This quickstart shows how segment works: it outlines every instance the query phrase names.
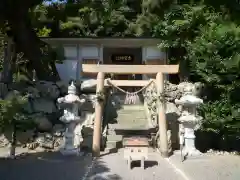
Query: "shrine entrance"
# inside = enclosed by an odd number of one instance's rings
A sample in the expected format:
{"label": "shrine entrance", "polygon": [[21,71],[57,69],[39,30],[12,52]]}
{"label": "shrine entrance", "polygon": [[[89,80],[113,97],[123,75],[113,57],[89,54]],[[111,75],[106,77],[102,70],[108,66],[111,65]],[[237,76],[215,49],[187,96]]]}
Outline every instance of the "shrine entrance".
{"label": "shrine entrance", "polygon": [[[100,156],[100,146],[102,123],[102,116],[104,105],[103,100],[104,88],[105,86],[126,87],[142,87],[142,89],[146,87],[153,81],[154,81],[157,90],[157,94],[156,98],[158,107],[157,106],[158,112],[158,125],[159,137],[160,151],[163,157],[168,157],[168,150],[167,129],[167,125],[165,112],[164,87],[164,74],[177,74],[179,69],[179,65],[119,65],[91,65],[83,64],[82,67],[83,72],[92,73],[98,73],[96,82],[97,86],[96,90],[97,100],[95,107],[95,118],[94,125],[93,142],[92,151],[94,156]],[[108,74],[153,74],[157,74],[155,80],[117,80],[105,79],[105,75]],[[127,92],[131,96],[136,95],[136,92]]]}
{"label": "shrine entrance", "polygon": [[[137,48],[135,47],[105,47],[104,46],[103,53],[104,64],[115,65],[129,65],[127,66],[136,65],[141,65],[142,63],[142,49],[141,47]],[[142,74],[131,74],[133,73],[127,74],[114,74],[116,73],[110,75],[110,76],[112,80],[142,80]],[[135,87],[123,86],[121,88],[129,92],[133,92],[137,90],[135,89],[139,89],[139,87]]]}

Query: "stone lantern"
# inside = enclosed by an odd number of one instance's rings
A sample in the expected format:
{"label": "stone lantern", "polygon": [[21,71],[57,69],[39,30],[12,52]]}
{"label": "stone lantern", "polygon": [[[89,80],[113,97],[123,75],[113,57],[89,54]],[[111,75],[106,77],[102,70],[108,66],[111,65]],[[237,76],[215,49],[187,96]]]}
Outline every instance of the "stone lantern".
{"label": "stone lantern", "polygon": [[195,146],[195,133],[194,133],[196,129],[200,123],[202,119],[202,117],[198,115],[197,114],[197,107],[198,105],[203,103],[203,100],[193,95],[192,87],[187,87],[186,86],[184,95],[179,99],[174,100],[176,101],[174,102],[182,107],[182,111],[181,115],[178,120],[180,123],[180,145],[182,145],[183,146],[182,153],[184,157],[187,156],[197,155],[202,154],[197,150]]}
{"label": "stone lantern", "polygon": [[63,155],[79,155],[80,151],[80,143],[79,141],[76,145],[75,141],[78,140],[80,141],[81,137],[77,137],[80,135],[74,133],[75,131],[76,125],[80,123],[83,123],[84,119],[80,118],[79,113],[79,109],[81,105],[81,104],[85,102],[85,99],[80,99],[76,94],[76,87],[73,82],[72,82],[70,86],[68,88],[68,94],[64,97],[58,98],[57,101],[64,109],[64,113],[62,117],[60,117],[60,121],[64,122],[66,125],[66,130],[64,134],[64,143],[60,151]]}

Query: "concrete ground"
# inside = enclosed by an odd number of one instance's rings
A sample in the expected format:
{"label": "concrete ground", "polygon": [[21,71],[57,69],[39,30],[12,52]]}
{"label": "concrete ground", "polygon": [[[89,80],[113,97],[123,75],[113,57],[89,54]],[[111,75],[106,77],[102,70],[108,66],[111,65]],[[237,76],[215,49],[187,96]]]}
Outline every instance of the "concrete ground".
{"label": "concrete ground", "polygon": [[[112,154],[102,154],[101,157],[93,161],[91,156],[73,157],[63,157],[59,152],[34,152],[20,155],[14,160],[3,158],[0,159],[0,180],[55,180],[53,179],[61,180],[211,180],[235,180],[240,179],[240,158],[236,156],[209,156],[207,155],[200,158],[189,159],[182,163],[178,155],[174,155],[167,159],[161,158],[158,152],[150,152],[149,160],[146,164],[145,170],[141,169],[137,163],[133,164],[132,170],[129,170],[125,160],[123,158],[123,153],[121,149],[118,153]],[[7,156],[6,151],[0,151],[0,156]],[[25,150],[18,149],[17,154],[21,153]]]}
{"label": "concrete ground", "polygon": [[239,180],[240,178],[240,156],[234,155],[221,155],[205,154],[201,156],[197,157],[193,157],[188,159],[181,163],[180,156],[177,152],[175,155],[171,156],[168,160],[168,162],[184,176],[186,180]]}

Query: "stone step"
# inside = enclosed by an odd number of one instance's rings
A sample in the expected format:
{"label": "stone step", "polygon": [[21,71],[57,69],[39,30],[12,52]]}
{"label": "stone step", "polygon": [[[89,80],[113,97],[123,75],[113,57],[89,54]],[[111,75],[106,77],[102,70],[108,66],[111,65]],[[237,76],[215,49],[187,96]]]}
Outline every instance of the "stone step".
{"label": "stone step", "polygon": [[122,141],[123,136],[121,135],[107,135],[107,141],[112,141],[117,142],[118,141]]}
{"label": "stone step", "polygon": [[149,122],[144,122],[146,123],[141,123],[137,124],[139,123],[131,124],[128,123],[124,124],[113,124],[111,125],[111,129],[118,130],[146,130],[151,129],[151,128],[148,123]]}
{"label": "stone step", "polygon": [[122,141],[107,141],[106,143],[106,147],[104,148],[108,149],[112,149],[119,148],[122,146]]}
{"label": "stone step", "polygon": [[117,112],[125,111],[129,112],[130,111],[134,112],[143,111],[144,113],[145,109],[146,108],[140,107],[122,107],[118,109]]}
{"label": "stone step", "polygon": [[145,122],[147,118],[143,116],[138,117],[131,115],[133,116],[128,115],[122,116],[123,115],[119,116],[116,118],[118,124],[119,123],[125,122],[123,123],[130,123],[128,122],[132,123],[139,122],[137,123],[141,122]]}
{"label": "stone step", "polygon": [[148,134],[148,130],[152,128],[149,126],[144,109],[144,105],[124,105],[117,111],[117,115],[116,119],[117,123],[113,124],[108,124],[108,132],[106,145],[106,149],[115,149],[122,145],[122,137],[130,134],[133,135],[137,134],[136,133],[140,135],[144,134],[144,135]]}
{"label": "stone step", "polygon": [[126,115],[124,114],[129,115],[141,115],[145,116],[146,112],[145,114],[145,111],[142,111],[138,110],[140,111],[136,111],[128,110],[130,111],[124,110],[122,111],[117,111],[118,116],[119,115],[123,114]]}
{"label": "stone step", "polygon": [[118,148],[114,147],[114,148],[109,147],[105,147],[104,152],[107,154],[117,153],[118,152]]}
{"label": "stone step", "polygon": [[[111,101],[115,101],[113,102],[117,103],[121,105],[124,105],[126,97],[126,95],[121,94],[117,94],[115,93],[112,97]],[[139,98],[137,98],[134,105],[142,105],[143,103],[143,97],[142,99],[139,95]]]}
{"label": "stone step", "polygon": [[108,130],[114,130],[115,128],[118,124],[116,123],[114,124],[108,124]]}
{"label": "stone step", "polygon": [[140,129],[144,127],[147,127],[148,123],[149,122],[144,121],[138,122],[140,121],[137,121],[133,122],[121,122],[117,124],[119,125],[115,125],[115,127],[113,128],[118,129],[122,129],[126,127],[127,129],[131,129],[131,128],[135,129],[139,129],[140,127]]}
{"label": "stone step", "polygon": [[133,126],[141,124],[147,124],[148,122],[147,118],[139,117],[140,118],[125,117],[123,118],[117,118],[116,120],[117,122],[113,124],[108,124],[108,128],[110,129],[114,129],[117,125],[124,125],[124,126],[126,125]]}
{"label": "stone step", "polygon": [[117,113],[117,117],[129,116],[130,117],[144,117],[145,119],[146,115],[145,112],[141,111],[136,112],[132,111],[122,111]]}
{"label": "stone step", "polygon": [[108,141],[107,140],[105,149],[113,149],[117,147],[117,146],[116,142],[112,142]]}
{"label": "stone step", "polygon": [[120,107],[122,108],[118,111],[126,110],[127,111],[143,111],[144,110],[144,106],[142,105],[124,105]]}
{"label": "stone step", "polygon": [[126,135],[130,135],[143,134],[145,135],[150,133],[152,131],[153,127],[147,127],[144,129],[145,128],[139,129],[130,129],[124,128],[126,129],[120,128],[118,128],[114,130],[108,130],[107,135],[111,136],[120,135],[123,137]]}
{"label": "stone step", "polygon": [[109,129],[113,129],[121,127],[122,128],[126,126],[128,127],[128,129],[132,127],[141,126],[142,129],[142,126],[146,126],[148,123],[145,113],[139,112],[138,114],[134,113],[130,114],[132,113],[124,114],[118,114],[118,117],[116,119],[117,123],[113,124],[109,124]]}
{"label": "stone step", "polygon": [[114,130],[115,126],[116,125],[109,124],[108,127],[108,134],[115,134],[115,128]]}
{"label": "stone step", "polygon": [[133,113],[133,115],[119,115],[116,119],[118,123],[124,122],[128,122],[135,123],[136,121],[139,122],[145,122],[147,120],[146,116],[141,115],[137,116],[136,117]]}
{"label": "stone step", "polygon": [[118,116],[119,115],[123,114],[126,115],[124,114],[129,115],[134,115],[132,114],[137,115],[145,115],[145,111],[139,111],[141,110],[137,111],[128,110],[130,111],[124,110],[120,110],[122,111],[117,111]]}

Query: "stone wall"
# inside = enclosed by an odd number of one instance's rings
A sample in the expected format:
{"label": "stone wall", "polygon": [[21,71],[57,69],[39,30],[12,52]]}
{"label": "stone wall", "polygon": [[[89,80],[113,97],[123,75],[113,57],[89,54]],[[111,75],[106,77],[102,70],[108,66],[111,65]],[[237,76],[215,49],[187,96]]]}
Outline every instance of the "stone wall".
{"label": "stone wall", "polygon": [[[29,115],[36,125],[35,129],[28,130],[24,132],[18,132],[17,136],[18,144],[24,146],[28,145],[30,149],[31,148],[35,148],[37,146],[43,146],[49,148],[54,148],[61,143],[63,134],[65,130],[65,125],[58,119],[63,115],[63,110],[59,108],[59,106],[57,103],[57,98],[65,96],[67,93],[68,83],[64,82],[56,82],[56,83],[44,81],[40,81],[38,82],[24,82],[16,83],[9,85],[1,83],[0,86],[0,95],[2,99],[9,99],[14,95],[13,91],[17,91],[21,94],[28,95],[28,102],[23,108],[25,112]],[[84,124],[83,133],[85,140],[83,144],[87,146],[91,146],[92,137],[89,138],[92,134],[93,121],[94,117],[93,98],[94,94],[82,94],[81,96],[86,99],[86,102],[80,107],[81,117],[85,119]],[[11,135],[11,132],[6,132],[0,136],[0,146],[8,146]],[[77,89],[80,91],[80,88]]]}
{"label": "stone wall", "polygon": [[[198,96],[200,94],[203,87],[201,83],[197,83],[183,82],[177,85],[175,84],[170,83],[169,81],[165,81],[164,84],[164,90],[165,88],[164,96],[165,100],[166,118],[168,125],[168,135],[169,151],[172,151],[172,147],[174,149],[178,149],[179,143],[179,138],[178,134],[179,128],[178,118],[179,118],[181,114],[181,110],[175,103],[175,99],[180,99],[183,95],[189,89],[184,89],[187,87],[191,87],[193,94]],[[158,126],[157,121],[158,121],[157,104],[157,96],[156,87],[154,83],[147,88],[145,93],[144,94],[144,104],[147,114],[148,119],[152,126],[156,127]]]}
{"label": "stone wall", "polygon": [[[62,110],[60,110],[56,102],[57,98],[65,96],[67,93],[68,83],[60,82],[53,83],[51,82],[42,81],[38,82],[27,82],[15,83],[10,85],[0,84],[0,97],[3,99],[8,99],[13,95],[13,91],[15,90],[22,94],[29,94],[29,101],[24,108],[27,113],[32,116],[35,123],[37,124],[36,129],[29,130],[25,132],[18,132],[17,137],[20,145],[28,145],[29,148],[34,148],[37,146],[41,146],[49,148],[54,148],[61,144],[63,134],[65,130],[64,124],[59,121],[59,119],[62,114]],[[184,92],[187,82],[180,83],[179,85],[172,84],[166,81],[165,85],[166,113],[169,131],[168,130],[169,139],[169,143],[174,149],[178,144],[178,125],[177,120],[180,115],[180,109],[175,105],[174,100],[180,98]],[[81,92],[92,92],[89,94],[82,94],[81,96],[86,99],[86,102],[80,107],[81,117],[85,119],[82,131],[83,139],[82,146],[90,148],[92,141],[93,125],[95,116],[94,113],[93,100],[95,96],[95,89],[96,85],[94,80],[90,80],[81,84]],[[156,114],[157,108],[153,98],[152,94],[156,93],[156,89],[154,85],[149,87],[145,93],[145,106],[148,113],[149,121],[152,121],[153,126],[156,126]],[[0,136],[0,147],[9,145],[10,134],[7,132]],[[201,89],[201,84],[198,83],[194,84],[189,83],[194,87],[195,94],[199,93]],[[77,86],[80,92],[80,86]]]}

